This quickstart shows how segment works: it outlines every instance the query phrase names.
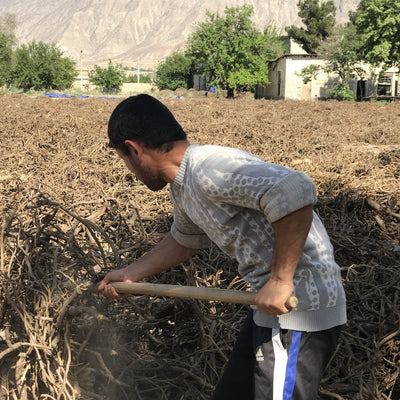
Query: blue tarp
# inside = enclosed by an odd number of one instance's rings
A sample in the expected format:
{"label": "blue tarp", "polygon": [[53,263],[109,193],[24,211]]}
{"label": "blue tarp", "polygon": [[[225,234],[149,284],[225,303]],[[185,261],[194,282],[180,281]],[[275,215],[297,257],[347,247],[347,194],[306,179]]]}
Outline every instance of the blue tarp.
{"label": "blue tarp", "polygon": [[[81,95],[77,95],[79,96],[65,94],[53,93],[46,93],[42,95],[51,98],[73,98],[75,97],[85,99],[90,97],[91,96]],[[121,98],[117,97],[97,97],[97,99],[115,100],[119,100]]]}
{"label": "blue tarp", "polygon": [[52,93],[46,93],[42,96],[44,96],[52,98],[71,98],[76,96],[64,94]]}
{"label": "blue tarp", "polygon": [[117,97],[95,97],[98,99],[113,100],[117,100],[121,98]]}

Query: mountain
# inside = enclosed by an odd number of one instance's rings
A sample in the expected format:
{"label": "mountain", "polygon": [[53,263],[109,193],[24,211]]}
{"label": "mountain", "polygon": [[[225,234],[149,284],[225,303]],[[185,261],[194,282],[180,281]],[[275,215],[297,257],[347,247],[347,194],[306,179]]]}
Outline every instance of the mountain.
{"label": "mountain", "polygon": [[[225,7],[236,7],[246,4],[253,5],[255,12],[253,21],[260,30],[267,25],[273,24],[284,32],[284,27],[292,24],[299,25],[301,22],[298,16],[297,0],[85,0],[14,0],[0,0],[0,15],[7,13],[15,14],[17,18],[17,36],[20,43],[28,43],[33,41],[56,42],[65,54],[74,58],[79,67],[105,63],[110,59],[129,65],[151,68],[175,50],[183,47],[186,39],[198,22],[205,20],[206,10],[223,14]],[[360,0],[334,0],[337,7],[336,19],[340,23],[347,21],[349,10],[355,10]]]}

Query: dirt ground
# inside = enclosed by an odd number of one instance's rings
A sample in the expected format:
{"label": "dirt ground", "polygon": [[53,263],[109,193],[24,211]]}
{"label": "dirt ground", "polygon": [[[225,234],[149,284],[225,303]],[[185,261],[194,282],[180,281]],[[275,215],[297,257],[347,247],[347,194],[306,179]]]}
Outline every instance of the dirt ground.
{"label": "dirt ground", "polygon": [[[219,377],[246,312],[246,306],[189,300],[139,296],[111,302],[85,291],[85,282],[97,280],[108,271],[140,256],[158,242],[169,229],[172,217],[167,189],[154,194],[135,180],[107,144],[106,126],[110,114],[120,100],[88,99],[58,99],[2,94],[0,98],[0,219],[0,399],[146,399],[207,399]],[[338,348],[322,381],[320,399],[359,400],[400,399],[400,242],[400,134],[400,103],[387,104],[253,100],[248,95],[233,100],[210,98],[163,99],[186,131],[191,142],[220,144],[245,149],[266,160],[307,172],[317,185],[319,201],[315,209],[324,222],[332,240],[348,298],[348,322],[343,331]],[[245,286],[236,273],[236,264],[213,247],[197,252],[189,262],[149,279],[153,282],[240,289]]]}

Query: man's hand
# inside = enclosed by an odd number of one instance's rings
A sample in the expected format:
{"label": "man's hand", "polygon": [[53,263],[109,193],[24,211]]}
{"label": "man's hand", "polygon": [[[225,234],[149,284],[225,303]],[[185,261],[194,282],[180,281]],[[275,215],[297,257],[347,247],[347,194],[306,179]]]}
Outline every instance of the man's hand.
{"label": "man's hand", "polygon": [[102,292],[103,296],[109,299],[125,298],[129,295],[118,294],[112,285],[108,283],[115,282],[132,282],[132,279],[127,278],[126,273],[126,268],[123,269],[115,270],[108,273],[100,283],[99,287],[99,291]]}
{"label": "man's hand", "polygon": [[270,279],[266,283],[257,294],[256,299],[256,304],[258,308],[268,315],[280,315],[288,313],[290,310],[285,305],[285,303],[292,294],[294,286],[292,281],[283,282],[283,281],[274,280]]}

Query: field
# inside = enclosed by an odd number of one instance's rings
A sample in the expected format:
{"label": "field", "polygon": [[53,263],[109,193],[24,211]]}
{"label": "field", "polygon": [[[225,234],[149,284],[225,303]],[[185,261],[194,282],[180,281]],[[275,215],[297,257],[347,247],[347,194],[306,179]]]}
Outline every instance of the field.
{"label": "field", "polygon": [[[0,399],[88,399],[199,400],[208,398],[222,370],[246,311],[244,306],[189,300],[140,296],[112,302],[86,292],[87,282],[97,280],[108,271],[138,257],[159,241],[168,230],[172,219],[167,189],[154,194],[135,180],[107,144],[106,126],[110,114],[119,100],[85,99],[54,99],[3,94],[0,98],[1,169],[0,176]],[[400,224],[400,103],[387,104],[251,100],[248,96],[232,100],[201,97],[188,99],[163,99],[183,126],[191,142],[220,144],[245,149],[266,160],[307,172],[317,185],[319,201],[315,209],[324,222],[331,237],[347,294],[349,321],[342,334],[338,348],[321,384],[320,399],[367,400],[400,399]],[[236,274],[236,264],[213,247],[198,252],[186,263],[151,278],[151,282],[242,289],[245,285]]]}

